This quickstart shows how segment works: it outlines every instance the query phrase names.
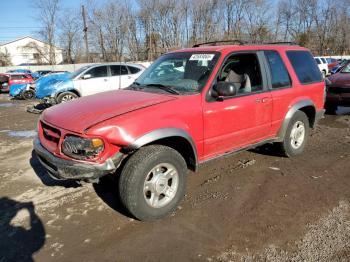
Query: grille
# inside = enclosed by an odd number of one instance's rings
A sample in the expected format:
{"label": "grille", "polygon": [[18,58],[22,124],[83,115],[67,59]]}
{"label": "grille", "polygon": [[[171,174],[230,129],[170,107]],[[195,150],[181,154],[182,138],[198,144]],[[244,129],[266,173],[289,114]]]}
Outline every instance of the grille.
{"label": "grille", "polygon": [[44,123],[45,122],[41,122],[41,124],[43,131],[43,135],[45,139],[54,143],[57,145],[59,143],[60,135],[61,137],[61,132],[57,129]]}

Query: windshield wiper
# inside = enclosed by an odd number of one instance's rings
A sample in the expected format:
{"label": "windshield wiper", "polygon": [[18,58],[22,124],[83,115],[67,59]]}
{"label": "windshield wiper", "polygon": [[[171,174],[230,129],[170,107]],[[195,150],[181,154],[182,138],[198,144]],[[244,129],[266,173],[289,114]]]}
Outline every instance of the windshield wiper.
{"label": "windshield wiper", "polygon": [[169,86],[163,85],[164,84],[152,83],[154,84],[150,84],[144,85],[150,87],[154,86],[152,87],[157,87],[163,90],[173,94],[180,95],[180,92],[179,92],[173,88]]}

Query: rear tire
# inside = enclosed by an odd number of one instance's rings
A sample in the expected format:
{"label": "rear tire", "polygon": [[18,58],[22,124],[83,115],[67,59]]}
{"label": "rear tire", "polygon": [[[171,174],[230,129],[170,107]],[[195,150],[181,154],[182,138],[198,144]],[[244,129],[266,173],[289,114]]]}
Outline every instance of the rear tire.
{"label": "rear tire", "polygon": [[183,157],[175,150],[169,147],[158,145],[151,145],[140,149],[129,158],[124,167],[121,173],[119,181],[119,192],[121,201],[128,211],[135,217],[140,220],[153,220],[161,218],[167,215],[174,210],[185,194],[187,166]]}
{"label": "rear tire", "polygon": [[35,92],[32,90],[27,90],[25,91],[24,91],[22,95],[23,99],[28,100],[33,99],[35,96]]}
{"label": "rear tire", "polygon": [[301,111],[296,111],[289,123],[285,134],[283,142],[279,143],[280,149],[284,156],[291,157],[304,153],[303,152],[307,142],[310,129],[310,125],[309,120],[305,113]]}
{"label": "rear tire", "polygon": [[75,99],[78,98],[78,95],[72,92],[67,91],[62,93],[57,96],[57,103],[64,103]]}

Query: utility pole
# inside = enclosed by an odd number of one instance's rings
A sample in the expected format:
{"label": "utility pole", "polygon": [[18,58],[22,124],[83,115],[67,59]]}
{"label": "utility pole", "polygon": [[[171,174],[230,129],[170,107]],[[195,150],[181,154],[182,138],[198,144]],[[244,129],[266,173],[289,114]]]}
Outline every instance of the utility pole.
{"label": "utility pole", "polygon": [[82,13],[83,21],[84,29],[83,27],[84,37],[85,42],[86,54],[87,61],[89,64],[90,60],[89,54],[88,39],[88,34],[87,32],[88,30],[86,22],[86,15],[84,5],[82,5]]}

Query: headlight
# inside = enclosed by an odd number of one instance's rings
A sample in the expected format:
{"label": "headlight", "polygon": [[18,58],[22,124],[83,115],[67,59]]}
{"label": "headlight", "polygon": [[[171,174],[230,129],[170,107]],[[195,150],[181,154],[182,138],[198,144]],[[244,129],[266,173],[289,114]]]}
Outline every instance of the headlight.
{"label": "headlight", "polygon": [[102,139],[98,138],[86,139],[88,138],[83,138],[75,136],[66,136],[62,145],[62,150],[64,154],[73,158],[79,159],[82,160],[87,160],[96,158],[104,149],[104,143]]}

